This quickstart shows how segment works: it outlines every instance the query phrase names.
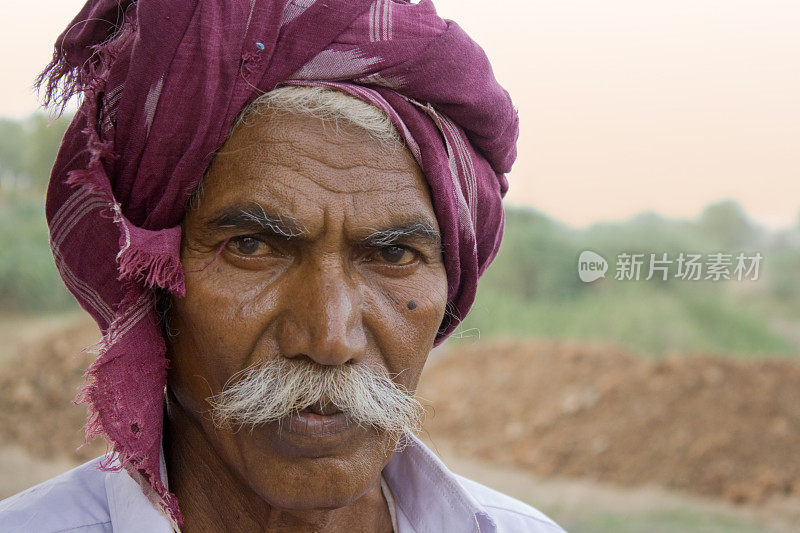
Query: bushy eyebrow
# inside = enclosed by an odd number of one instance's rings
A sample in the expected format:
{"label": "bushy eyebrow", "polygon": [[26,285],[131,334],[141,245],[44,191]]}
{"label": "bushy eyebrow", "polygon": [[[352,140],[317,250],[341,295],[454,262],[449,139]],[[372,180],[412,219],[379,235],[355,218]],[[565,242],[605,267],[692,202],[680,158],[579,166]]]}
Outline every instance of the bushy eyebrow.
{"label": "bushy eyebrow", "polygon": [[372,232],[361,240],[361,244],[370,247],[376,247],[389,246],[403,240],[412,238],[422,240],[432,247],[441,248],[441,234],[429,224],[425,222],[411,222]]}
{"label": "bushy eyebrow", "polygon": [[294,238],[307,235],[308,231],[298,222],[290,217],[268,212],[262,206],[256,204],[247,206],[232,206],[225,209],[204,223],[204,228],[210,231],[231,228],[271,233],[284,238]]}
{"label": "bushy eyebrow", "polygon": [[[303,225],[291,217],[268,211],[261,205],[254,204],[246,206],[231,206],[222,210],[203,224],[205,230],[211,232],[223,229],[235,229],[262,233],[266,232],[283,238],[294,239],[308,236],[309,232]],[[423,241],[426,245],[436,248],[441,248],[441,234],[429,222],[419,221],[411,221],[375,231],[360,239],[359,243],[366,247],[379,247],[388,246],[404,240],[414,239]]]}

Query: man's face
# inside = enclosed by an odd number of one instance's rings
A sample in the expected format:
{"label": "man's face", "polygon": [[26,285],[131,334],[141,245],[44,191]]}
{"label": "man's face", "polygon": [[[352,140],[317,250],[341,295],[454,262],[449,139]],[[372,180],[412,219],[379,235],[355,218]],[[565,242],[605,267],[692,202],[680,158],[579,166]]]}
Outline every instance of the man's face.
{"label": "man's face", "polygon": [[374,427],[337,424],[324,431],[290,431],[285,421],[242,428],[231,426],[215,427],[209,414],[208,398],[221,392],[235,374],[252,365],[277,358],[328,366],[359,364],[387,372],[402,386],[414,390],[444,314],[447,288],[437,224],[424,177],[407,148],[388,148],[352,125],[333,126],[305,116],[269,115],[253,117],[236,129],[212,163],[199,204],[186,214],[181,258],[186,274],[186,298],[175,300],[171,316],[170,357],[172,361],[168,385],[171,396],[194,421],[217,457],[238,479],[271,505],[288,509],[341,507],[357,499],[388,461],[397,438]]}

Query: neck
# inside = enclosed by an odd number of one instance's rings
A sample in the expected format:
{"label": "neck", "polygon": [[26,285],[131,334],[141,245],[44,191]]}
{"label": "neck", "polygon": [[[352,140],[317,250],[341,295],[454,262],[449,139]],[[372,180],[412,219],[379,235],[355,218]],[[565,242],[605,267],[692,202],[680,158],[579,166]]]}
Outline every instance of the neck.
{"label": "neck", "polygon": [[357,500],[345,507],[330,509],[282,509],[272,505],[260,497],[224,464],[208,442],[198,424],[173,400],[168,402],[164,433],[164,450],[170,491],[177,496],[184,519],[181,531],[187,533],[197,531],[212,532],[251,531],[270,532],[307,532],[311,531],[340,532],[364,531],[391,532],[392,528],[388,505],[381,490],[380,473],[372,480],[364,494]]}

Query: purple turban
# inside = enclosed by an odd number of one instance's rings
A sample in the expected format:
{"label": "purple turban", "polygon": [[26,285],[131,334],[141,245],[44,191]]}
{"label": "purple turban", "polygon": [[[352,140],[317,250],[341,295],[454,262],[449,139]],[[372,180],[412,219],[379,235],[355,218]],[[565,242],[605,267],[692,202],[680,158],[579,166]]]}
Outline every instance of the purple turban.
{"label": "purple turban", "polygon": [[80,92],[84,99],[62,142],[49,185],[46,210],[55,262],[66,285],[104,332],[99,357],[88,370],[79,400],[89,404],[88,438],[104,434],[119,461],[151,497],[181,522],[176,500],[161,481],[159,464],[167,358],[154,302],[155,287],[183,296],[185,289],[180,259],[181,223],[187,201],[227,136],[238,113],[255,98],[281,84],[328,85],[376,105],[388,113],[425,174],[442,234],[448,287],[448,310],[436,343],[454,331],[474,300],[478,279],[498,251],[504,221],[501,200],[507,189],[506,174],[516,157],[518,117],[507,92],[496,81],[484,52],[456,24],[438,17],[430,0],[411,5],[407,0],[256,0],[247,3],[199,0],[90,0],[56,42],[54,59],[39,79],[47,103],[60,103]]}

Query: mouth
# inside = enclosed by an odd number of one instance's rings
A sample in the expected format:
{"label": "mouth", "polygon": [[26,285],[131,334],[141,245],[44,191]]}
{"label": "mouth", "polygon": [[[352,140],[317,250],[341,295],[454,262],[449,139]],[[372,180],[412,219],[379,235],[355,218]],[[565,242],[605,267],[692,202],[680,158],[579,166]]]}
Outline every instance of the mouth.
{"label": "mouth", "polygon": [[326,400],[316,402],[308,406],[300,411],[302,413],[311,413],[316,415],[325,416],[330,416],[342,413],[340,409],[330,402]]}
{"label": "mouth", "polygon": [[286,418],[284,427],[288,433],[304,440],[312,440],[319,443],[329,438],[343,434],[354,426],[346,413],[327,400],[322,400],[308,406],[301,410],[294,413]]}

